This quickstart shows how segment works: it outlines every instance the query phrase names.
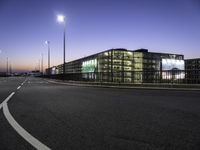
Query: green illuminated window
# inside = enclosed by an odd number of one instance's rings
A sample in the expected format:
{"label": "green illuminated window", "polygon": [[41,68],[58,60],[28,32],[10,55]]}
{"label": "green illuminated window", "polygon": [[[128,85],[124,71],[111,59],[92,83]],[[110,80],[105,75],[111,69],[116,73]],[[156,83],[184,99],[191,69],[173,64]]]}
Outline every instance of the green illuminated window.
{"label": "green illuminated window", "polygon": [[84,61],[82,64],[82,73],[93,72],[94,72],[97,66],[97,59],[91,59],[93,60]]}

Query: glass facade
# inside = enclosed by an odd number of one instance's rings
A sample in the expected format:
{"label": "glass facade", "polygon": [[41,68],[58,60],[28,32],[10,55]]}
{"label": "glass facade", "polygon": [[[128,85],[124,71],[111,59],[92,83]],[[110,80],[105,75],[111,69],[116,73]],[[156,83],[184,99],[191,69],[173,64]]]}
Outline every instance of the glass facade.
{"label": "glass facade", "polygon": [[[70,74],[79,75],[82,79],[99,81],[110,82],[134,83],[139,83],[158,82],[158,79],[162,79],[162,60],[165,59],[183,60],[184,59],[183,55],[168,54],[162,53],[155,53],[149,52],[145,49],[141,49],[133,51],[128,50],[124,49],[111,49],[94,55],[92,55],[84,58],[69,62],[65,64],[66,70],[65,74]],[[51,68],[51,72],[58,73],[63,73],[62,65]],[[55,71],[55,67],[57,70],[59,71]]]}
{"label": "glass facade", "polygon": [[199,84],[200,82],[200,58],[196,58],[198,59],[189,59],[185,60],[185,65],[186,79],[187,83],[195,84],[193,83]]}

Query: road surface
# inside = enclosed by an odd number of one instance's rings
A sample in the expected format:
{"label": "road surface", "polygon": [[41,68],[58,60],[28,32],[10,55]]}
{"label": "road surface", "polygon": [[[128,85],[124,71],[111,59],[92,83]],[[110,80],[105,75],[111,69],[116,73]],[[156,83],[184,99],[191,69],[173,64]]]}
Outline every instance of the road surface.
{"label": "road surface", "polygon": [[0,149],[5,150],[26,150],[43,149],[66,150],[145,150],[200,150],[200,92],[196,91],[151,90],[138,89],[123,89],[84,87],[64,85],[52,83],[42,79],[34,78],[26,78],[21,77],[17,78],[0,78],[0,103],[1,107],[0,114]]}

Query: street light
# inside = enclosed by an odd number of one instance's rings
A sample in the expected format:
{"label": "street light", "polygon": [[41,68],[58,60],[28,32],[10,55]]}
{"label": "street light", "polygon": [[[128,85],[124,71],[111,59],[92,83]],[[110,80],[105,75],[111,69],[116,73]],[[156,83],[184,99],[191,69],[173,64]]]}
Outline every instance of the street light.
{"label": "street light", "polygon": [[7,58],[7,65],[6,63],[7,71],[7,76],[9,71],[8,70],[9,61],[8,63],[8,56]]}
{"label": "street light", "polygon": [[65,16],[63,15],[58,15],[57,18],[58,22],[62,22],[61,23],[65,21]]}
{"label": "street light", "polygon": [[64,25],[64,30],[63,43],[63,74],[65,74],[65,37],[66,27],[65,16],[63,15],[59,15],[57,16],[57,20],[59,23],[63,23]]}
{"label": "street light", "polygon": [[46,43],[48,47],[48,75],[50,75],[50,41],[45,41],[45,45]]}
{"label": "street light", "polygon": [[43,52],[41,55],[41,70],[43,76]]}

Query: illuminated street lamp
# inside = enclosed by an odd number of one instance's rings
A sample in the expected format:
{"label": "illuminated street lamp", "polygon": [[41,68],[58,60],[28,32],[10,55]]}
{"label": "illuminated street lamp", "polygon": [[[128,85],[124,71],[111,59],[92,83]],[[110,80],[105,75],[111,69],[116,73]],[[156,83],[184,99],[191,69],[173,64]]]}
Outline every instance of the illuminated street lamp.
{"label": "illuminated street lamp", "polygon": [[63,15],[58,15],[57,18],[58,22],[62,22],[60,23],[65,22],[65,16]]}
{"label": "illuminated street lamp", "polygon": [[50,41],[45,41],[45,43],[48,47],[48,75],[50,75]]}
{"label": "illuminated street lamp", "polygon": [[64,25],[64,36],[63,39],[64,37],[63,42],[63,74],[65,74],[65,37],[66,27],[65,16],[61,15],[59,15],[57,16],[57,20],[59,23],[63,23]]}

